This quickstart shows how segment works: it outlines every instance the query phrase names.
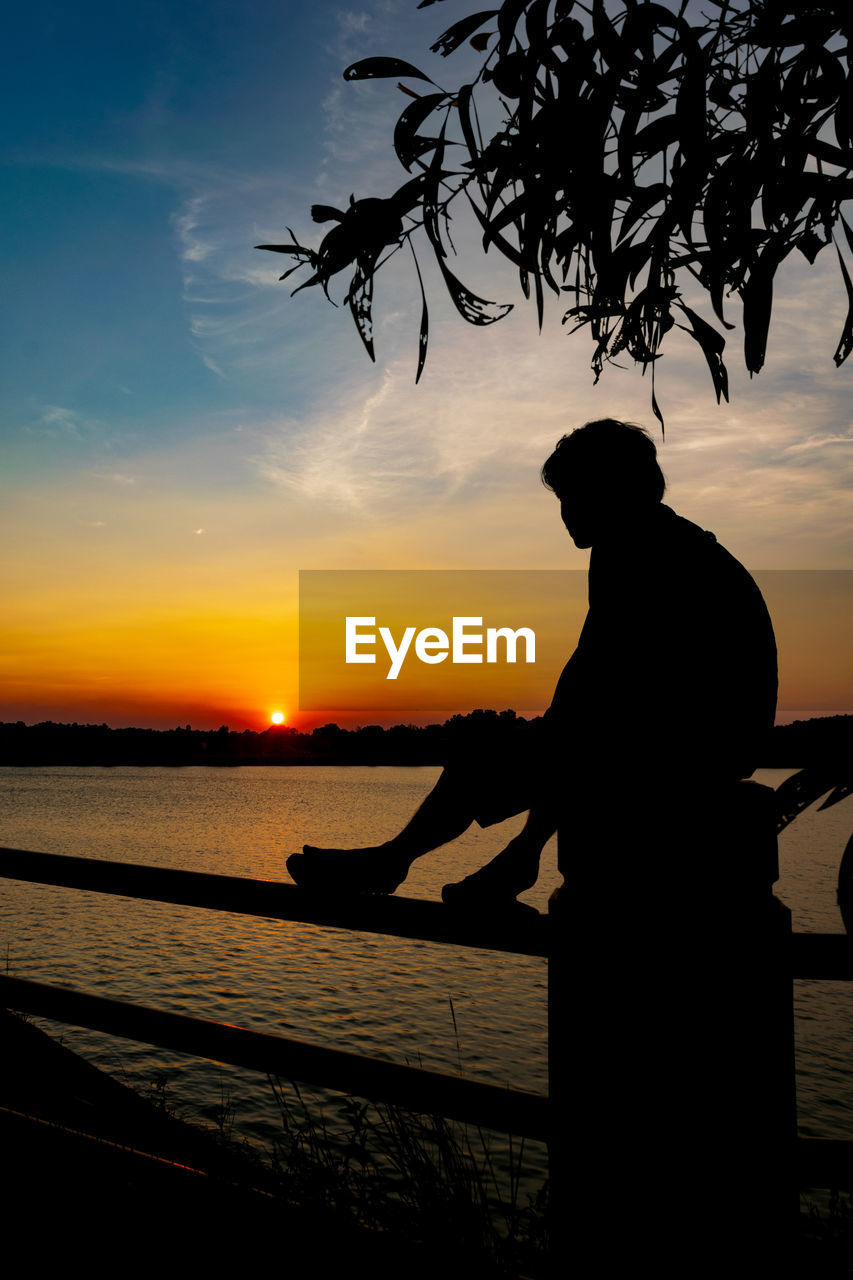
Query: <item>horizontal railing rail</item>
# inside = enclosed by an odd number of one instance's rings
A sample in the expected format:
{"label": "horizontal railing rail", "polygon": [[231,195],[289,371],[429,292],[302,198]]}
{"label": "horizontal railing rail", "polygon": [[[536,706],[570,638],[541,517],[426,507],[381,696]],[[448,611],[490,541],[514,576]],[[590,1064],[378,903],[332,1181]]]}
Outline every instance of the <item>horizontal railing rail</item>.
{"label": "horizontal railing rail", "polygon": [[548,917],[521,909],[490,919],[470,919],[437,902],[400,897],[360,896],[337,897],[311,893],[287,883],[96,859],[0,848],[0,877],[156,901],[176,905],[205,908],[320,926],[384,934],[405,938],[533,956],[548,956]]}
{"label": "horizontal railing rail", "polygon": [[0,977],[0,1005],[32,1014],[236,1066],[303,1081],[309,1084],[401,1106],[416,1112],[439,1114],[480,1126],[543,1140],[547,1137],[547,1097],[530,1092],[514,1090],[312,1044],[285,1037],[26,980]]}
{"label": "horizontal railing rail", "polygon": [[[0,877],[160,902],[165,904],[212,909],[317,926],[383,934],[408,939],[542,957],[548,956],[550,925],[547,915],[522,911],[489,919],[470,919],[437,902],[401,897],[351,896],[346,899],[311,893],[287,883],[96,859],[0,848]],[[791,940],[791,976],[796,979],[853,980],[853,941],[846,934],[794,933]]]}

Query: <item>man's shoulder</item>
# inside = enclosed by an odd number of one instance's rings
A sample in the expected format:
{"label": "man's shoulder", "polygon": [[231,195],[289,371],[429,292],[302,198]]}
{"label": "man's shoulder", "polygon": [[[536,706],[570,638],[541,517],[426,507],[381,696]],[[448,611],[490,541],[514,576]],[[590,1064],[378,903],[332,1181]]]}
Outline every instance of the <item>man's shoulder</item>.
{"label": "man's shoulder", "polygon": [[661,503],[657,511],[656,527],[658,534],[662,539],[694,544],[701,547],[720,546],[714,533],[704,529],[692,521],[678,514],[666,504]]}
{"label": "man's shoulder", "polygon": [[698,610],[724,626],[736,616],[744,627],[772,635],[771,625],[765,602],[758,586],[749,570],[708,531],[667,508],[663,523],[668,530],[669,549],[660,556],[662,576],[681,610]]}
{"label": "man's shoulder", "polygon": [[659,542],[662,551],[668,552],[675,558],[699,563],[704,562],[709,569],[743,574],[747,572],[742,565],[718,540],[714,533],[679,515],[665,504],[661,504],[657,525]]}

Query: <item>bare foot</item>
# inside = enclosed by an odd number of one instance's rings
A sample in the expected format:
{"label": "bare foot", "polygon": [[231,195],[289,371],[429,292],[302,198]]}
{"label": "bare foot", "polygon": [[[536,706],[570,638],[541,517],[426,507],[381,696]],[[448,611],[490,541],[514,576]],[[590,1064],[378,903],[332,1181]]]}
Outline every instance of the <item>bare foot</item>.
{"label": "bare foot", "polygon": [[308,889],[336,894],[345,893],[391,895],[407,876],[411,860],[390,843],[379,846],[353,849],[333,849],[304,845],[302,854],[291,854],[286,863],[288,872],[297,884]]}
{"label": "bare foot", "polygon": [[539,871],[540,850],[518,839],[511,842],[504,850],[482,868],[458,882],[445,885],[442,890],[442,899],[446,904],[461,908],[494,907],[522,907],[526,905],[516,902],[517,895],[535,884]]}

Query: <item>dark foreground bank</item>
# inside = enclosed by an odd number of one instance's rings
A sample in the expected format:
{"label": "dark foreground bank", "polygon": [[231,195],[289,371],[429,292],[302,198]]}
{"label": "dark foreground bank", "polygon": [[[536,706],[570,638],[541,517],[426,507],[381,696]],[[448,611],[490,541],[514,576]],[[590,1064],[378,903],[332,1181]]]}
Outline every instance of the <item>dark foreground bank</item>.
{"label": "dark foreground bank", "polygon": [[354,1228],[344,1205],[338,1211],[284,1195],[277,1174],[250,1150],[179,1119],[117,1081],[18,1016],[0,1010],[0,1166],[0,1193],[7,1239],[19,1239],[31,1264],[105,1265],[136,1273],[144,1266],[169,1274],[180,1265],[235,1269],[235,1275],[270,1267],[292,1276],[344,1276],[364,1271],[373,1277],[421,1277],[454,1274],[482,1277],[501,1274],[485,1258],[458,1257],[458,1270],[444,1243]]}

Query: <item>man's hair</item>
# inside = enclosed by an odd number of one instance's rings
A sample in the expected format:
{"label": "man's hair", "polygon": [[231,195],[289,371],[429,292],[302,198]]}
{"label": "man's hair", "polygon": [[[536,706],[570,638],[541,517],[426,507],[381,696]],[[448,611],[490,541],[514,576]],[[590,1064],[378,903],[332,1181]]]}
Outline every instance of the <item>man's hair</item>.
{"label": "man's hair", "polygon": [[591,421],[562,437],[542,468],[542,482],[559,497],[563,496],[573,480],[585,474],[599,477],[615,490],[628,491],[657,502],[661,501],[666,487],[664,476],[657,461],[657,451],[652,439],[642,427],[611,419]]}

